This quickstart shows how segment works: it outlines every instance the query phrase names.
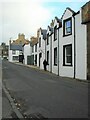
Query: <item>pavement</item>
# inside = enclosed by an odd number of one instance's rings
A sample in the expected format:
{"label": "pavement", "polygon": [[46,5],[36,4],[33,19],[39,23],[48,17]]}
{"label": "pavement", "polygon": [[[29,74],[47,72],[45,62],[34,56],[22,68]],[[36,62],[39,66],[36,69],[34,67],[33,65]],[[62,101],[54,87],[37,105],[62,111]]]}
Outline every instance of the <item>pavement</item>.
{"label": "pavement", "polygon": [[[10,62],[18,65],[19,65],[28,67],[39,70],[43,72],[46,72],[52,74],[50,75],[54,75],[58,76],[56,74],[52,73],[51,73],[48,71],[44,71],[44,69],[40,69],[40,68],[34,65],[26,65],[19,62]],[[90,80],[87,80],[77,79],[66,77],[61,77],[68,80],[72,80],[80,82],[89,83],[90,83]]]}
{"label": "pavement", "polygon": [[12,116],[11,115],[13,110],[9,101],[4,91],[2,89],[2,119],[8,118],[12,118]]}
{"label": "pavement", "polygon": [[13,99],[10,95],[9,90],[8,92],[7,87],[6,89],[3,83],[2,88],[2,120],[6,119],[6,118],[10,119],[13,118],[14,119],[19,118],[23,118],[22,114],[20,113],[16,106],[16,104]]}

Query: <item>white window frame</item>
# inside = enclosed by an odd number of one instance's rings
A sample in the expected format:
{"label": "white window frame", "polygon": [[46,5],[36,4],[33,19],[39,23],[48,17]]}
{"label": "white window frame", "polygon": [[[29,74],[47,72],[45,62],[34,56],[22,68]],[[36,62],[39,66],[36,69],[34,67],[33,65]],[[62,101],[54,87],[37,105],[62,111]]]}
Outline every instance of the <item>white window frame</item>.
{"label": "white window frame", "polygon": [[22,54],[22,51],[19,51],[19,54]]}
{"label": "white window frame", "polygon": [[12,54],[15,55],[16,54],[16,50],[12,50]]}

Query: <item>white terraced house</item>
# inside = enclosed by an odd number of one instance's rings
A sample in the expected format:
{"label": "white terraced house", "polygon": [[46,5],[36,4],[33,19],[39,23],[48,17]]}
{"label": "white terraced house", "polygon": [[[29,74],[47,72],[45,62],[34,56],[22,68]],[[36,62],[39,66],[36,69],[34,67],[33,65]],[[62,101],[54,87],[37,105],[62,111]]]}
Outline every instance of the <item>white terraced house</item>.
{"label": "white terraced house", "polygon": [[[87,26],[86,24],[82,24],[82,11],[83,13],[82,9],[76,13],[69,8],[67,8],[64,13],[62,17],[62,28],[60,30],[60,37],[59,46],[60,50],[59,48],[60,53],[59,62],[60,60],[59,67],[59,75],[62,76],[75,78],[80,79],[85,79],[86,81],[87,77],[87,73],[88,75],[87,71],[87,36],[88,38],[87,30]],[[90,52],[88,52],[89,56],[90,54]],[[90,26],[90,22],[88,25]],[[89,32],[90,34],[90,31]]]}
{"label": "white terraced house", "polygon": [[22,55],[23,51],[22,47],[23,49],[22,45],[20,45],[12,44],[10,40],[9,49],[9,61],[12,62],[19,62],[19,56]]}
{"label": "white terraced house", "polygon": [[31,41],[30,44],[32,48],[31,52],[32,50],[31,54],[33,61],[33,65],[37,65],[37,47],[38,41],[37,37],[31,37]]}
{"label": "white terraced house", "polygon": [[37,66],[41,68],[39,69],[44,69],[43,66],[43,62],[45,58],[46,52],[45,48],[46,50],[45,46],[47,45],[45,45],[46,41],[46,34],[47,30],[40,28],[38,31],[38,41],[37,48],[38,46],[37,51]]}
{"label": "white terraced house", "polygon": [[[69,8],[66,8],[61,18],[60,19],[56,17],[54,19],[51,23],[50,26],[47,27],[47,30],[39,28],[41,29],[38,30],[37,41],[38,39],[37,46],[37,66],[41,68],[39,69],[43,69],[43,63],[44,59],[46,59],[49,65],[47,66],[47,70],[57,75],[65,77],[69,77],[79,79],[85,80],[90,79],[90,1],[83,6],[81,8],[78,12],[75,12]],[[35,50],[33,53],[34,57],[35,56],[34,54]]]}
{"label": "white terraced house", "polygon": [[26,44],[24,44],[23,47],[24,61],[25,66],[26,65],[30,63],[29,62],[28,60],[31,54],[31,49],[32,49],[30,45],[30,43]]}

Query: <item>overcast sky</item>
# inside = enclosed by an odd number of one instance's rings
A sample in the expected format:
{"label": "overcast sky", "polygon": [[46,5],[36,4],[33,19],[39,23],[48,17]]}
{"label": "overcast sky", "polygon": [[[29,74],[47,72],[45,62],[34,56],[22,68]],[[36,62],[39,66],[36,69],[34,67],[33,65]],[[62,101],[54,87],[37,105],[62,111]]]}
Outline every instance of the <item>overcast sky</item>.
{"label": "overcast sky", "polygon": [[3,42],[8,43],[11,37],[12,41],[13,40],[18,38],[18,34],[20,33],[24,33],[25,34],[25,38],[30,40],[31,35],[32,36],[36,36],[37,30],[39,28],[47,29],[47,27],[55,16],[58,16],[56,17],[61,18],[62,15],[67,7],[69,7],[75,11],[76,13],[88,0],[0,0],[0,43]]}

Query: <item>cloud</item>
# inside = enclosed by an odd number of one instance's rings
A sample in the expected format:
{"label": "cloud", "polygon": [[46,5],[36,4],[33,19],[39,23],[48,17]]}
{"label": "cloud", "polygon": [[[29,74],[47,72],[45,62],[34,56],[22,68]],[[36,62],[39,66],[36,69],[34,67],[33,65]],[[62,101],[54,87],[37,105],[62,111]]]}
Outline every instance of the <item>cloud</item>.
{"label": "cloud", "polygon": [[20,1],[18,2],[14,1],[16,2],[2,2],[2,12],[0,12],[0,19],[2,19],[1,23],[0,21],[0,26],[2,26],[2,30],[3,34],[1,33],[2,34],[2,38],[0,38],[4,40],[2,41],[6,41],[10,39],[9,38],[13,36],[14,37],[13,40],[18,33],[23,33],[27,35],[27,37],[31,38],[30,37],[30,35],[34,35],[37,31],[37,29],[41,27],[45,27],[47,25],[47,21],[49,20],[51,16],[51,12],[46,9],[47,8],[42,7],[42,4],[38,3],[39,2],[34,2],[31,0],[29,2],[25,1],[21,2]]}
{"label": "cloud", "polygon": [[[0,0],[0,42],[3,41],[8,43],[8,42],[11,36],[13,40],[14,39],[17,38],[19,32],[20,33],[24,33],[26,37],[26,38],[30,39],[30,36],[35,35],[36,35],[37,29],[41,27],[45,29],[46,28],[47,30],[48,23],[49,25],[51,21],[56,15],[57,17],[61,16],[67,5],[70,5],[73,6],[74,9],[79,7],[80,6],[80,2],[79,4],[73,4],[73,2],[88,1],[87,0]],[[66,4],[64,6],[63,2],[66,2]],[[70,3],[67,4],[67,2],[71,2],[69,1],[73,1]],[[47,6],[44,5],[47,4]],[[60,3],[61,1],[62,3]],[[72,3],[72,5],[70,4]],[[57,16],[58,14],[59,16]]]}

